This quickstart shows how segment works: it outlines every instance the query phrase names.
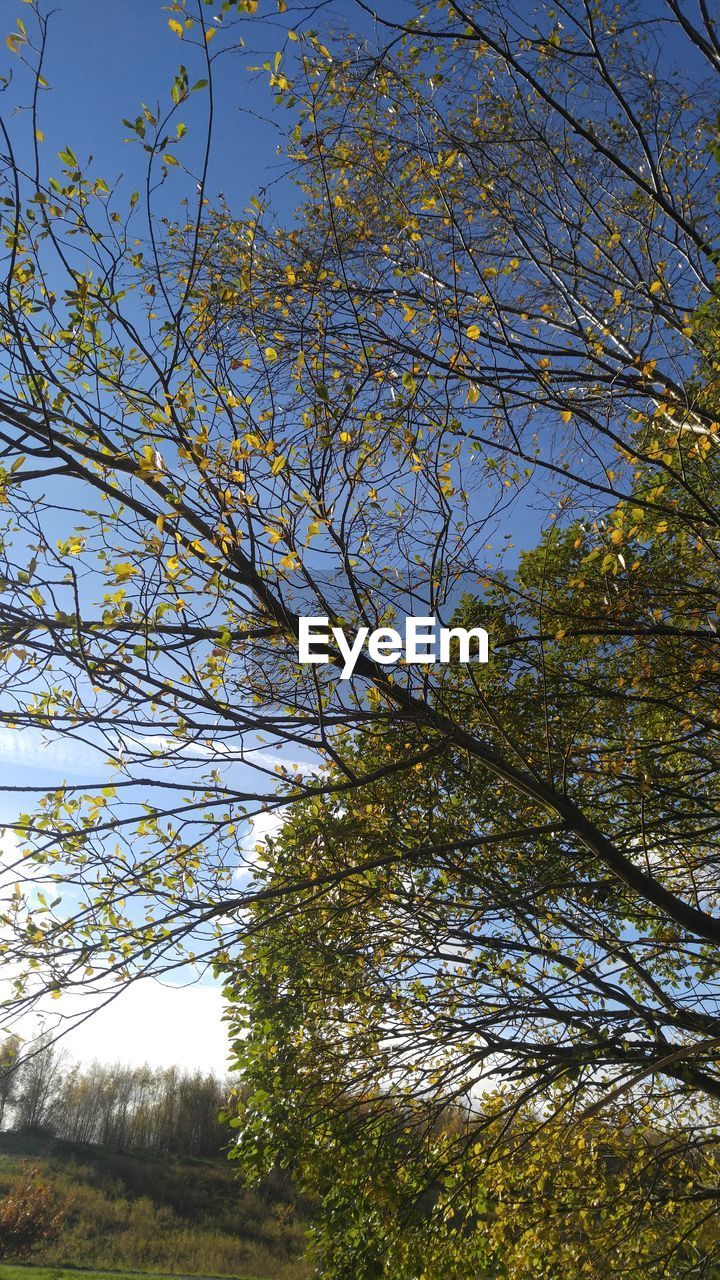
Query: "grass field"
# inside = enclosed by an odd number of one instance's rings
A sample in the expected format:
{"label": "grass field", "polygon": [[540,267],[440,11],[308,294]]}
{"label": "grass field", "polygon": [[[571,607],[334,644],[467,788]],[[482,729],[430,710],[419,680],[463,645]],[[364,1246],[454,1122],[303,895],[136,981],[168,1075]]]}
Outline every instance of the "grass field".
{"label": "grass field", "polygon": [[[187,1278],[146,1272],[118,1271],[100,1271],[69,1267],[50,1267],[17,1264],[13,1265],[0,1265],[0,1280],[187,1280]],[[230,1280],[255,1280],[251,1277],[234,1277]],[[204,1280],[226,1280],[226,1278],[208,1277]]]}
{"label": "grass field", "polygon": [[309,1268],[303,1257],[308,1215],[282,1185],[247,1189],[237,1181],[229,1161],[113,1152],[103,1148],[77,1145],[27,1134],[4,1133],[0,1135],[0,1196],[10,1191],[30,1165],[52,1186],[65,1214],[59,1236],[36,1247],[27,1265],[13,1263],[0,1267],[0,1280],[122,1280],[126,1277],[232,1277],[236,1280],[308,1280]]}

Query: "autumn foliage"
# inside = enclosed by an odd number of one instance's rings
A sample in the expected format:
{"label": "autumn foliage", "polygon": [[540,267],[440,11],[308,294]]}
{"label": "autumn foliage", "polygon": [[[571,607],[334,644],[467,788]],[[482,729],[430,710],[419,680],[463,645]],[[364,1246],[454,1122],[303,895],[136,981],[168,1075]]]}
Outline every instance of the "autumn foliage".
{"label": "autumn foliage", "polygon": [[[77,1016],[137,978],[210,965],[225,979],[232,1050],[245,1082],[231,1119],[247,1176],[282,1163],[323,1201],[315,1255],[331,1280],[466,1275],[485,1265],[534,1280],[611,1265],[625,1277],[710,1275],[719,1185],[715,1156],[720,1128],[720,689],[718,569],[720,540],[719,31],[707,5],[655,0],[618,9],[602,0],[531,6],[482,0],[406,4],[344,34],[317,26],[327,6],[240,3],[173,3],[166,36],[183,60],[173,78],[124,120],[132,177],[124,183],[70,146],[44,150],[48,16],[35,0],[7,42],[13,65],[0,192],[2,233],[0,702],[8,731],[80,754],[82,785],[56,776],[14,801],[3,873],[1,950],[14,975],[12,1010]],[[252,44],[270,15],[280,48],[259,64],[282,122],[294,213],[266,187],[242,206],[212,178],[218,63]],[[320,669],[298,662],[299,618],[321,615],[344,629],[395,627],[406,613],[488,628],[490,663],[387,666],[364,654],[344,681],[338,652]],[[619,1233],[619,1194],[630,1200],[631,1237]],[[616,1181],[615,1155],[627,1139],[626,1170]]]}
{"label": "autumn foliage", "polygon": [[51,1184],[40,1177],[37,1169],[28,1166],[21,1182],[0,1200],[0,1256],[9,1259],[21,1259],[30,1255],[35,1247],[50,1242],[60,1230],[66,1210],[60,1206],[57,1196]]}

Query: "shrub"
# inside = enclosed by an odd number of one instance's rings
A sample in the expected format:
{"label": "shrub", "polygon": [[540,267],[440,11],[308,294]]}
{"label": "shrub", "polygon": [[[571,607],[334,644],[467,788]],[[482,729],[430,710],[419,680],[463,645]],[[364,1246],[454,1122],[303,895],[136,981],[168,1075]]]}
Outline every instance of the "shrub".
{"label": "shrub", "polygon": [[37,1168],[26,1166],[19,1184],[0,1200],[0,1258],[26,1258],[37,1245],[50,1243],[57,1235],[64,1219],[64,1212],[59,1203],[57,1195],[50,1183],[41,1179]]}

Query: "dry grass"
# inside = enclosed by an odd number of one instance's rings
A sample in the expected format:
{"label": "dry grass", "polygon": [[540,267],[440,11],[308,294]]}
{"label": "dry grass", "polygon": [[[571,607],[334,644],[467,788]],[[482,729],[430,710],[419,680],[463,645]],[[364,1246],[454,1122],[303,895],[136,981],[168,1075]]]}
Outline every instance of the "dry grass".
{"label": "dry grass", "polygon": [[[302,1256],[307,1219],[303,1220],[282,1188],[244,1189],[235,1180],[231,1166],[223,1161],[120,1154],[50,1142],[42,1150],[42,1140],[0,1134],[0,1195],[11,1188],[21,1176],[25,1154],[53,1185],[68,1209],[61,1235],[32,1254],[32,1263],[46,1267],[78,1266],[99,1271],[124,1269],[131,1271],[212,1276],[254,1277],[258,1280],[304,1280],[310,1274]],[[16,1268],[19,1275],[27,1276],[27,1268]]]}

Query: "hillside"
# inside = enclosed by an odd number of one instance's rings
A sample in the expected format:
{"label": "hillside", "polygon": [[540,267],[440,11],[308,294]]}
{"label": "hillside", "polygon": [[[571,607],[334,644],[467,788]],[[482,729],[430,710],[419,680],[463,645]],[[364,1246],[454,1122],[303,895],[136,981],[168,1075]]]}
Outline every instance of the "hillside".
{"label": "hillside", "polygon": [[10,1190],[28,1164],[37,1167],[67,1205],[67,1217],[60,1236],[51,1244],[40,1247],[30,1260],[35,1264],[80,1266],[102,1270],[122,1269],[182,1274],[248,1276],[263,1280],[303,1280],[310,1273],[301,1259],[308,1218],[281,1180],[257,1190],[240,1187],[231,1164],[225,1160],[115,1152],[100,1147],[63,1141],[36,1133],[0,1132],[0,1196]]}

